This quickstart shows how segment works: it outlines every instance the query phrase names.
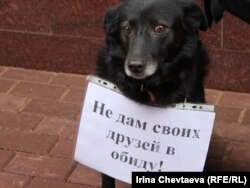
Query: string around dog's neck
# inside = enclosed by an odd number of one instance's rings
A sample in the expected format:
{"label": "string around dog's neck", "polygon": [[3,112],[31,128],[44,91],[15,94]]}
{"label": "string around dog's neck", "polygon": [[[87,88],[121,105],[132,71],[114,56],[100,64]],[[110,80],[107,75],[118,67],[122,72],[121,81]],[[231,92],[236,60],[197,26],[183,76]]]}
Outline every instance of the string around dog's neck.
{"label": "string around dog's neck", "polygon": [[183,107],[185,107],[185,105],[187,102],[188,93],[188,89],[187,87],[186,92],[185,99],[184,100]]}

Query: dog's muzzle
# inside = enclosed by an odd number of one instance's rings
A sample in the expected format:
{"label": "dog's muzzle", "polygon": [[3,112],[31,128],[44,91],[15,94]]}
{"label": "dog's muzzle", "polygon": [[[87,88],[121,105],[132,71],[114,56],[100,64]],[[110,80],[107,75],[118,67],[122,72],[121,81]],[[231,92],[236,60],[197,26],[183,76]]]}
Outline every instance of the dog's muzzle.
{"label": "dog's muzzle", "polygon": [[124,69],[127,76],[137,79],[143,79],[154,74],[158,68],[157,63],[153,62],[153,61],[151,62],[139,60],[134,60],[130,61],[126,60]]}

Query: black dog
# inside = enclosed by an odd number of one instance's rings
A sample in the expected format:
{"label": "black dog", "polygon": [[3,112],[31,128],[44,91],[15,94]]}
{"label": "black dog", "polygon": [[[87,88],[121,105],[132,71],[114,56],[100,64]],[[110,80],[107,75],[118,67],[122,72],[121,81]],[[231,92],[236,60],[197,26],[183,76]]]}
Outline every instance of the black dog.
{"label": "black dog", "polygon": [[[203,79],[206,73],[206,67],[208,60],[206,52],[199,40],[198,33],[199,29],[206,30],[208,26],[204,15],[199,6],[189,0],[124,0],[123,2],[108,10],[105,15],[104,26],[106,33],[106,45],[101,52],[97,64],[97,75],[116,84],[119,88],[127,97],[144,104],[165,106],[184,101],[197,103],[201,103],[205,102],[204,96]],[[111,188],[115,187],[114,179],[103,174],[102,188]]]}

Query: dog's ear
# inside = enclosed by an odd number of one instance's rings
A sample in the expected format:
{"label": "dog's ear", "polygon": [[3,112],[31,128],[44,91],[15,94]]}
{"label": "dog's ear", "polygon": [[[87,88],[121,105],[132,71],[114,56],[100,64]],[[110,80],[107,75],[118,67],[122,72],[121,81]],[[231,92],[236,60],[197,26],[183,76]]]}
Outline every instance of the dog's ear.
{"label": "dog's ear", "polygon": [[119,28],[119,20],[121,9],[122,3],[116,5],[115,6],[108,9],[105,14],[104,19],[104,29],[107,34],[113,34],[117,32]]}
{"label": "dog's ear", "polygon": [[189,4],[185,7],[184,12],[185,19],[187,22],[187,26],[190,27],[190,26],[196,31],[200,30],[199,29],[203,31],[206,31],[208,28],[209,27],[208,24],[206,17],[200,7],[195,3],[191,2],[192,3],[187,3]]}

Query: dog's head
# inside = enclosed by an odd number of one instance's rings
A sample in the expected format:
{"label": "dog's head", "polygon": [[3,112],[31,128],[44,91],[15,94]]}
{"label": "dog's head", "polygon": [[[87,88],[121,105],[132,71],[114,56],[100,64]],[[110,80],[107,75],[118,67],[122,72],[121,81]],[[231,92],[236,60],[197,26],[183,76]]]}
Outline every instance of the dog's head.
{"label": "dog's head", "polygon": [[[133,79],[142,80],[152,76],[158,71],[161,71],[163,65],[172,63],[180,52],[184,56],[192,56],[193,51],[197,44],[198,37],[198,29],[206,30],[208,26],[205,18],[199,6],[189,0],[124,0],[124,1],[108,10],[105,15],[104,26],[107,36],[107,42],[113,51],[113,56],[124,56],[125,60],[122,68],[126,76]],[[189,40],[192,38],[193,41],[188,41],[186,37],[188,34]],[[185,46],[189,46],[185,50]]]}

